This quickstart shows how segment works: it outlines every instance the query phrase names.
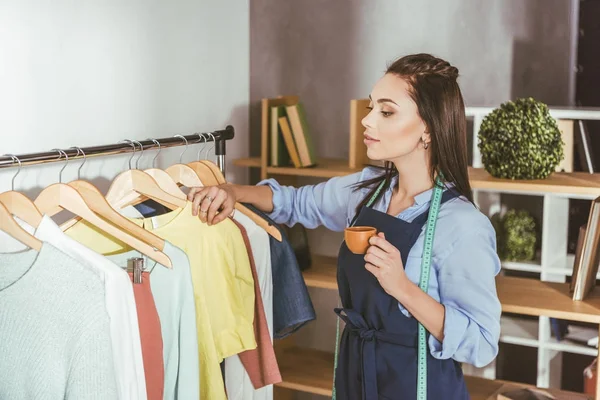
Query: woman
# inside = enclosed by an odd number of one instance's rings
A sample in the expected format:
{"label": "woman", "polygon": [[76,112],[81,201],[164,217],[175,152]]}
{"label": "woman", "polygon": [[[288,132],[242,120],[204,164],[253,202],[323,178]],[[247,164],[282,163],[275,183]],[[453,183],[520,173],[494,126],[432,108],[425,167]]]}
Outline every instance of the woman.
{"label": "woman", "polygon": [[[380,233],[371,239],[366,255],[351,254],[343,243],[338,258],[338,285],[343,308],[335,311],[346,322],[341,341],[335,388],[339,399],[417,399],[419,322],[425,329],[427,374],[421,385],[426,386],[428,399],[469,399],[459,362],[465,362],[480,367],[492,362],[498,351],[501,307],[495,290],[495,277],[501,268],[496,252],[495,233],[489,219],[473,205],[467,169],[466,119],[462,95],[457,82],[458,70],[445,61],[427,54],[416,54],[401,58],[394,62],[375,86],[370,96],[370,113],[362,120],[369,159],[386,162],[384,170],[370,167],[352,175],[333,178],[320,184],[296,188],[282,186],[270,178],[254,186],[227,185],[193,189],[189,195],[200,218],[210,224],[218,223],[231,214],[235,201],[248,202],[269,213],[276,222],[291,225],[300,223],[310,229],[322,225],[339,232],[349,225],[375,226]],[[427,226],[435,221],[428,290],[420,289],[423,256]],[[434,205],[439,213],[428,218],[432,199],[442,198]]]}

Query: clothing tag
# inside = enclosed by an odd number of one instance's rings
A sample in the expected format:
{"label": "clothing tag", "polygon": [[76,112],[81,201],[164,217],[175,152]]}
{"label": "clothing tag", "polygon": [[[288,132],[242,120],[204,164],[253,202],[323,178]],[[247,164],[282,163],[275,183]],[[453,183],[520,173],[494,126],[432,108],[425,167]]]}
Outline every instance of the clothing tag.
{"label": "clothing tag", "polygon": [[154,229],[158,228],[158,224],[157,217],[155,216],[150,218],[152,224],[152,228]]}

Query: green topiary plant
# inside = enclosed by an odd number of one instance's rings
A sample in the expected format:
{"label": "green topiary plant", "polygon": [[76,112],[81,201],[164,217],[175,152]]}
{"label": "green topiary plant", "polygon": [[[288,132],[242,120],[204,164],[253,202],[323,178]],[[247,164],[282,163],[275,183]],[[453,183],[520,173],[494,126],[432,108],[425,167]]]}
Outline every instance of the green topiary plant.
{"label": "green topiary plant", "polygon": [[524,210],[510,210],[503,216],[496,214],[490,218],[496,232],[497,242],[497,251],[500,258],[505,261],[527,261],[535,259],[537,239],[537,229],[535,220],[531,214]]}
{"label": "green topiary plant", "polygon": [[521,179],[545,179],[551,174],[564,157],[562,137],[556,121],[549,113],[547,105],[532,98],[527,98],[507,102],[491,112],[483,120],[478,135],[479,141],[478,145],[485,169],[493,176],[498,178]]}

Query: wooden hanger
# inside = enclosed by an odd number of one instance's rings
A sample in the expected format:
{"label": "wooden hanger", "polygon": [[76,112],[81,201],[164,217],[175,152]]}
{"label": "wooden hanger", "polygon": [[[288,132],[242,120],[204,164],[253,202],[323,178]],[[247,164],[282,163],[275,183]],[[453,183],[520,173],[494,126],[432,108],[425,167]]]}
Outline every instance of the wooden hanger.
{"label": "wooden hanger", "polygon": [[67,184],[74,188],[81,196],[89,207],[97,214],[128,233],[155,248],[159,250],[164,250],[165,242],[163,239],[133,222],[119,213],[111,207],[102,194],[94,185],[86,181],[78,180]]}
{"label": "wooden hanger", "polygon": [[[145,200],[144,196],[154,200],[159,203],[172,210],[185,207],[187,200],[179,198],[171,194],[166,192],[160,187],[155,179],[143,171],[136,169],[130,169],[118,175],[113,181],[106,196],[107,201],[117,210],[121,209],[129,205],[137,204]],[[128,165],[131,167],[131,158]]]}
{"label": "wooden hanger", "polygon": [[161,147],[160,143],[155,139],[147,139],[154,142],[158,147],[158,151],[154,158],[152,162],[152,168],[146,169],[144,171],[155,179],[160,187],[166,192],[178,198],[186,200],[187,198],[186,194],[181,190],[176,181],[174,181],[168,173],[156,167],[156,161],[161,151]]}
{"label": "wooden hanger", "polygon": [[[236,202],[234,208],[238,211],[245,215],[269,234],[280,242],[282,241],[282,237],[281,232],[267,221],[242,204]],[[203,160],[194,162],[188,164],[196,171],[200,171],[204,175],[212,174],[212,183],[208,183],[208,185],[218,185],[227,183],[227,182],[221,170],[217,165],[210,161]],[[213,138],[214,141],[214,136],[210,134]],[[205,180],[202,177],[203,183]]]}
{"label": "wooden hanger", "polygon": [[185,149],[181,154],[179,158],[179,164],[175,164],[169,167],[165,170],[170,177],[177,183],[189,188],[193,187],[197,187],[204,186],[203,182],[198,174],[189,166],[182,163],[183,154],[187,151],[188,143],[187,139],[181,135],[177,135],[174,137],[180,137],[185,143]]}
{"label": "wooden hanger", "polygon": [[43,216],[32,201],[20,192],[12,191],[0,193],[0,202],[9,212],[11,214],[22,220],[32,227],[37,228],[42,220]]}
{"label": "wooden hanger", "polygon": [[[58,183],[45,188],[38,196],[34,202],[38,209],[44,214],[52,216],[64,209],[69,211],[91,224],[138,251],[161,264],[172,269],[172,263],[168,256],[160,250],[158,246],[150,245],[118,227],[108,222],[94,213],[87,204],[82,196],[74,187],[62,183]],[[60,150],[61,154],[68,160],[68,157],[64,151]],[[102,205],[99,203],[92,206],[100,209]],[[62,173],[63,168],[60,173],[59,181],[62,181]],[[95,201],[90,195],[90,203]]]}
{"label": "wooden hanger", "polygon": [[178,182],[167,172],[163,170],[155,168],[151,168],[143,171],[155,179],[161,189],[170,194],[178,198],[183,200],[187,200],[187,196],[180,188],[177,184]]}
{"label": "wooden hanger", "polygon": [[1,230],[28,247],[35,250],[39,252],[42,247],[42,242],[26,231],[15,221],[11,214],[3,204],[0,204],[0,230]]}
{"label": "wooden hanger", "polygon": [[32,227],[37,228],[42,220],[43,217],[33,202],[27,197],[21,193],[14,190],[14,184],[16,176],[20,173],[21,167],[21,162],[15,155],[6,155],[9,156],[19,163],[19,167],[16,174],[12,177],[11,191],[0,193],[0,201],[11,214],[26,222],[26,223]]}

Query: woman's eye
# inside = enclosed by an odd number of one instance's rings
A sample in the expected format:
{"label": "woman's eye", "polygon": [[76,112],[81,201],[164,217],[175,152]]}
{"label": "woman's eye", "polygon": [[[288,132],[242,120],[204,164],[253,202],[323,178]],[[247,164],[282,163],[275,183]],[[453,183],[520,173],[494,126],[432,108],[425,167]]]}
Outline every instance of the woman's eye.
{"label": "woman's eye", "polygon": [[381,113],[384,117],[388,117],[392,115],[394,113],[386,111],[381,111]]}
{"label": "woman's eye", "polygon": [[366,109],[371,110],[369,111],[373,110],[373,107],[369,105],[369,106],[366,107]]}

